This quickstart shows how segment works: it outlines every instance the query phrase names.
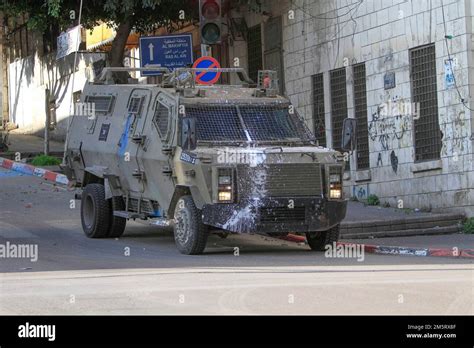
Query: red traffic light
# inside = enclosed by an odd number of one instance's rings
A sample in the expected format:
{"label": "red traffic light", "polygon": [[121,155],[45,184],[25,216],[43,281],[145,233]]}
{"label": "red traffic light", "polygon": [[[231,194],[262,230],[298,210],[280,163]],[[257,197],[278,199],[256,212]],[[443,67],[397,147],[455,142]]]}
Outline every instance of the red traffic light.
{"label": "red traffic light", "polygon": [[201,13],[204,18],[210,20],[216,19],[220,14],[220,7],[218,3],[214,0],[206,0],[208,1],[203,1],[201,8]]}

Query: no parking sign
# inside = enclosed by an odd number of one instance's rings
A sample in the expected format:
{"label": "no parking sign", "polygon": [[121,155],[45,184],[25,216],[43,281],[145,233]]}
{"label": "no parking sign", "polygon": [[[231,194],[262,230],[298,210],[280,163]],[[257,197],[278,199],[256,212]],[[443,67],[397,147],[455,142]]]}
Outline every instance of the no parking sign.
{"label": "no parking sign", "polygon": [[[199,84],[204,84],[208,85],[213,84],[220,78],[221,72],[215,72],[197,71],[196,74],[196,82]],[[218,61],[212,57],[205,56],[197,59],[193,64],[193,68],[220,68],[220,65]]]}

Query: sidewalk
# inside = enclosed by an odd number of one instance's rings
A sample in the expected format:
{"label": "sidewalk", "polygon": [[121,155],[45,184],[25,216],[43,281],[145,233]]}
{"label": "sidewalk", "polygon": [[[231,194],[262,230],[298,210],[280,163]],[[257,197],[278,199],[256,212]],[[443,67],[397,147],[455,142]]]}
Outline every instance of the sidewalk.
{"label": "sidewalk", "polygon": [[464,218],[464,214],[454,213],[440,213],[416,212],[410,209],[385,208],[377,206],[368,206],[360,202],[349,201],[347,211],[346,217],[341,224],[341,237],[355,239],[360,238],[371,238],[397,236],[404,236],[457,233],[461,230],[461,224]]}
{"label": "sidewalk", "polygon": [[411,209],[406,209],[406,210],[394,208],[386,208],[378,206],[368,206],[361,202],[353,201],[348,201],[348,207],[345,221],[355,222],[364,221],[397,219],[401,219],[409,217],[424,217],[436,215],[432,213],[426,212],[415,212]]}
{"label": "sidewalk", "polygon": [[[32,135],[17,134],[15,131],[10,131],[8,138],[9,153],[14,153],[18,152],[23,155],[24,154],[39,154],[43,153],[44,149],[44,139],[38,136]],[[62,153],[64,150],[64,144],[65,143],[51,140],[49,145],[51,153]]]}

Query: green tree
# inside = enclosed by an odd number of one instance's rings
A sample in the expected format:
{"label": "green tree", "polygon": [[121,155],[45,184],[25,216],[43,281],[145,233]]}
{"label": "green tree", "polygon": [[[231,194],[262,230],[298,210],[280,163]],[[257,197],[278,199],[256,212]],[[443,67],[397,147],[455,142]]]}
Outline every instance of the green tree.
{"label": "green tree", "polygon": [[[111,50],[108,57],[109,65],[115,67],[123,65],[124,51],[128,37],[133,29],[140,33],[145,33],[160,27],[167,27],[171,32],[178,26],[197,18],[198,4],[197,0],[84,0],[83,5],[81,23],[87,30],[102,22],[116,29],[116,36],[112,43]],[[78,23],[80,0],[1,0],[0,9],[6,16],[17,16],[23,14],[28,14],[28,28],[44,33],[52,25],[59,25],[60,29],[64,30]]]}

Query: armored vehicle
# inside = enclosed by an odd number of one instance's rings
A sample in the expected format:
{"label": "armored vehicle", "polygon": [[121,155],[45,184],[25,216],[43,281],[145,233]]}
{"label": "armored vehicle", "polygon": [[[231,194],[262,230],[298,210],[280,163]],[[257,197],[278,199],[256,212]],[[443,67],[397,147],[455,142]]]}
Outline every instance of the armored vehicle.
{"label": "armored vehicle", "polygon": [[[305,234],[311,250],[324,250],[325,245],[339,240],[339,223],[345,217],[346,207],[343,191],[344,156],[340,152],[318,146],[313,135],[288,99],[277,94],[277,73],[270,71],[260,71],[257,83],[253,85],[243,69],[177,69],[172,72],[163,69],[161,83],[143,84],[131,78],[128,84],[114,84],[109,76],[126,68],[105,68],[100,78],[86,83],[79,103],[70,119],[64,163],[64,168],[71,182],[81,189],[81,219],[84,232],[90,238],[112,238],[122,236],[128,219],[138,219],[171,222],[177,249],[184,254],[198,254],[203,253],[209,233],[263,233],[277,236],[292,233]],[[233,85],[196,85],[195,76],[200,70],[223,73],[236,73],[240,81]],[[347,118],[344,122],[341,148],[349,150],[354,146],[354,121]],[[127,70],[161,70],[152,67]]]}

